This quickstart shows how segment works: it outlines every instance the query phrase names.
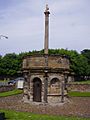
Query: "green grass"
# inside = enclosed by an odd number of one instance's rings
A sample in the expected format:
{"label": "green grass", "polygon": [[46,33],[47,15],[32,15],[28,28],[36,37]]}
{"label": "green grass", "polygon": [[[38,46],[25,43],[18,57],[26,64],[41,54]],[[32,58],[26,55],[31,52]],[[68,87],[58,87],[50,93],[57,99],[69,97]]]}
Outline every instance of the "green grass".
{"label": "green grass", "polygon": [[5,92],[0,93],[0,97],[5,97],[14,95],[22,93],[22,90],[20,90],[16,89],[11,91]]}
{"label": "green grass", "polygon": [[0,80],[0,82],[9,82],[9,80]]}
{"label": "green grass", "polygon": [[90,97],[90,92],[81,92],[73,91],[69,91],[69,96],[76,97]]}
{"label": "green grass", "polygon": [[6,120],[90,120],[89,118],[85,118],[73,117],[59,116],[45,115],[35,114],[24,112],[19,112],[8,110],[0,110],[0,112],[4,112],[5,114]]}

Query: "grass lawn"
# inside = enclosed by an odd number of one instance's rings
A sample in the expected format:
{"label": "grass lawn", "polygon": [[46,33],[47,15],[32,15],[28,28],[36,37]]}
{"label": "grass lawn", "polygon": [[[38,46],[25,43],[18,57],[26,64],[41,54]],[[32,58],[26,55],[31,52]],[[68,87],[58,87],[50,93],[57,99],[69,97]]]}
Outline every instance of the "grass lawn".
{"label": "grass lawn", "polygon": [[5,97],[14,95],[19,94],[23,93],[22,92],[22,90],[20,90],[16,89],[11,91],[5,92],[0,93],[0,97]]}
{"label": "grass lawn", "polygon": [[83,118],[73,117],[59,116],[43,115],[35,114],[24,112],[19,112],[8,110],[0,110],[0,112],[4,112],[5,114],[6,120],[90,120],[89,118]]}
{"label": "grass lawn", "polygon": [[8,82],[8,80],[0,80],[0,82]]}
{"label": "grass lawn", "polygon": [[69,96],[76,97],[90,97],[90,92],[79,92],[73,91],[69,91]]}
{"label": "grass lawn", "polygon": [[1,80],[0,78],[0,82],[9,82],[9,80]]}

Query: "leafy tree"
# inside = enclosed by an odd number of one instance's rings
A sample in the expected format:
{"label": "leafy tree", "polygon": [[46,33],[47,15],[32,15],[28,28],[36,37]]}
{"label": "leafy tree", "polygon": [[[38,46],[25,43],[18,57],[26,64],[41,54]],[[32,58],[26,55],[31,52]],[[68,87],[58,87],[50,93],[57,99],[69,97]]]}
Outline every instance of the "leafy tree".
{"label": "leafy tree", "polygon": [[10,54],[7,54],[3,57],[2,58],[0,67],[1,67],[0,75],[1,74],[8,76],[9,75],[10,76],[11,75],[12,76],[16,74],[17,74],[17,72],[19,69],[19,65],[18,56],[14,53]]}
{"label": "leafy tree", "polygon": [[86,58],[88,63],[87,70],[87,75],[90,76],[90,49],[83,49],[85,50],[81,51],[81,54]]}
{"label": "leafy tree", "polygon": [[86,57],[89,65],[90,65],[90,50],[88,49],[83,49],[85,50],[81,51],[81,54]]}
{"label": "leafy tree", "polygon": [[[70,68],[73,72],[74,70],[75,75],[83,78],[83,80],[86,76],[90,76],[90,50],[86,49],[82,51],[81,51],[80,55],[77,51],[73,50],[61,49],[49,49],[49,54],[54,54],[65,55],[69,57],[70,61]],[[41,51],[32,50],[34,51],[24,52],[23,52],[19,54],[18,55],[14,53],[8,54],[7,53],[4,57],[0,56],[0,76],[13,76],[18,75],[17,72],[21,69],[22,65],[22,61],[23,57],[28,56],[26,55],[40,54],[44,54],[44,50],[39,50]]]}

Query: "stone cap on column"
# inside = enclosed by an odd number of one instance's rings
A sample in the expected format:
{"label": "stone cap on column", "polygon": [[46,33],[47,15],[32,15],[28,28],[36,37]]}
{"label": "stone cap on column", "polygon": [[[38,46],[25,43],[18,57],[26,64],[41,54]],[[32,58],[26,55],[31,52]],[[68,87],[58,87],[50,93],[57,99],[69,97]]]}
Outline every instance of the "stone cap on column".
{"label": "stone cap on column", "polygon": [[49,15],[50,14],[48,4],[46,4],[46,8],[44,13]]}

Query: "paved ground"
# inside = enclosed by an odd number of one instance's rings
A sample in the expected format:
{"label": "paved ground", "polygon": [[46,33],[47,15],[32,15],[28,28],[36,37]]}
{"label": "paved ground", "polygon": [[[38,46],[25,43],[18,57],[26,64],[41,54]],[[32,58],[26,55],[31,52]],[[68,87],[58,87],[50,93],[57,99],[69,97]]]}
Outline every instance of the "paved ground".
{"label": "paved ground", "polygon": [[36,113],[45,114],[61,115],[65,115],[70,116],[72,115],[75,116],[90,117],[90,97],[75,97],[69,98],[69,102],[62,105],[57,105],[53,106],[49,105],[41,105],[43,104],[38,105],[34,105],[26,103],[23,103],[22,100],[22,95],[14,95],[16,96],[12,96],[0,98],[0,109],[10,109],[19,111],[23,111]]}

